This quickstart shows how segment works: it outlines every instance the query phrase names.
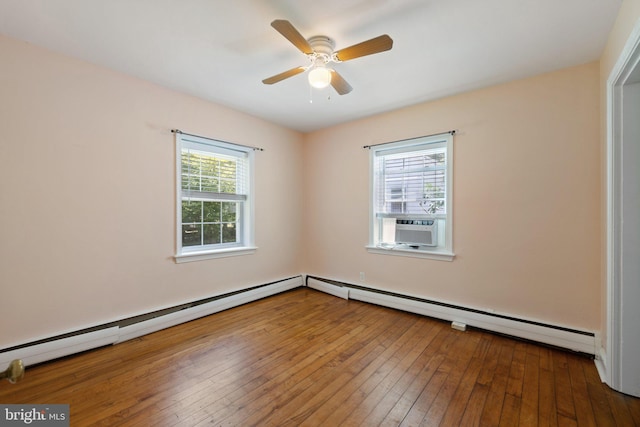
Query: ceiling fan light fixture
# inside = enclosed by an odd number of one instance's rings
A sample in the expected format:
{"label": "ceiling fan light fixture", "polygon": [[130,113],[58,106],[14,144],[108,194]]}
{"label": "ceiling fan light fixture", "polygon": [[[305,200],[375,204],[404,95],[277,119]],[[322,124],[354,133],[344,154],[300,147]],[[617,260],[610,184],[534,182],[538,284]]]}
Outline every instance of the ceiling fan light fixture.
{"label": "ceiling fan light fixture", "polygon": [[331,74],[330,70],[323,66],[317,66],[312,68],[308,74],[308,80],[311,86],[315,88],[321,89],[327,87],[331,82]]}
{"label": "ceiling fan light fixture", "polygon": [[318,35],[305,39],[289,21],[281,19],[272,20],[271,26],[290,42],[310,60],[310,65],[297,67],[262,80],[264,84],[270,85],[307,71],[308,80],[311,87],[321,89],[331,85],[340,96],[350,93],[352,88],[339,73],[333,69],[329,69],[325,66],[330,62],[338,63],[390,50],[393,45],[393,40],[386,34],[365,41],[336,51],[334,49],[335,41],[325,35]]}

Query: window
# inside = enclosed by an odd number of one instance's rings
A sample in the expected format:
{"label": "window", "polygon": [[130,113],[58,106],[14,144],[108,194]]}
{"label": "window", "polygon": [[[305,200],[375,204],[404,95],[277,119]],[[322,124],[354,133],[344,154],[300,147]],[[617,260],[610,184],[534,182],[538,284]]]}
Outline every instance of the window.
{"label": "window", "polygon": [[252,201],[251,172],[253,160],[253,149],[176,132],[177,180],[177,246],[176,261],[180,262],[251,253],[255,251],[252,239]]}
{"label": "window", "polygon": [[418,138],[379,145],[370,147],[371,175],[370,241],[368,247],[369,252],[437,259],[451,261],[454,256],[452,249],[452,202],[453,138],[452,133]]}

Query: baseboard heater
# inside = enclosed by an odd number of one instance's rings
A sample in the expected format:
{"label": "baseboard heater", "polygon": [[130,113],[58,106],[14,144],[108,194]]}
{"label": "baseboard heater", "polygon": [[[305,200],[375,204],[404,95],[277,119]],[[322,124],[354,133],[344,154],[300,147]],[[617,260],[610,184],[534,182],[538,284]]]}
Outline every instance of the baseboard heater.
{"label": "baseboard heater", "polygon": [[70,332],[7,348],[0,351],[0,366],[7,366],[11,360],[20,359],[28,366],[104,346],[122,342],[183,323],[267,297],[292,289],[304,286],[302,275],[286,279],[187,303],[135,316],[90,328]]}
{"label": "baseboard heater", "polygon": [[541,343],[585,354],[593,357],[596,353],[596,338],[593,332],[586,331],[524,319],[513,316],[494,313],[477,309],[440,302],[367,287],[313,276],[306,276],[306,282],[307,286],[333,295],[401,310],[470,326],[525,340]]}

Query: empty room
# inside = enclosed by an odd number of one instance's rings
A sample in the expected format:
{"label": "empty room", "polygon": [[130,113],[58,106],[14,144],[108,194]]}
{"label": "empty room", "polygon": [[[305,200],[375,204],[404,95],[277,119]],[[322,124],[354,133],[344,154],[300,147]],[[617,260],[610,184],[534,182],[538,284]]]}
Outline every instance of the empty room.
{"label": "empty room", "polygon": [[250,426],[319,425],[640,426],[640,175],[640,0],[398,0],[81,1],[77,0],[0,0],[0,425]]}

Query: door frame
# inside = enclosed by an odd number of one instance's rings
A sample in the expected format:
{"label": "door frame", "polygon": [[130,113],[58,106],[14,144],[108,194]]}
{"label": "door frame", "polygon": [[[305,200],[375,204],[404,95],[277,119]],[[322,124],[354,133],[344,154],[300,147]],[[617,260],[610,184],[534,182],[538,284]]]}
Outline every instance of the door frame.
{"label": "door frame", "polygon": [[606,287],[607,306],[606,329],[606,351],[600,363],[605,362],[599,368],[604,370],[604,379],[611,388],[619,390],[621,386],[620,346],[621,342],[621,300],[622,284],[620,279],[621,271],[621,204],[623,199],[621,177],[621,152],[623,145],[623,121],[622,102],[624,86],[635,69],[640,66],[640,20],[638,20],[606,82],[607,110],[606,149]]}

